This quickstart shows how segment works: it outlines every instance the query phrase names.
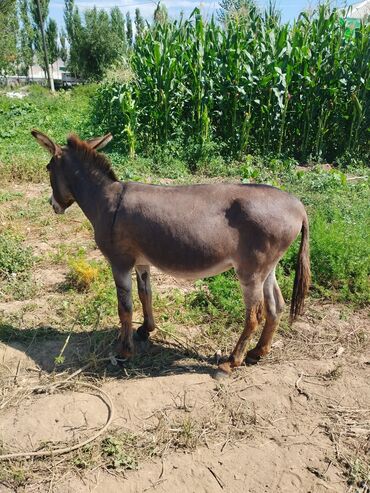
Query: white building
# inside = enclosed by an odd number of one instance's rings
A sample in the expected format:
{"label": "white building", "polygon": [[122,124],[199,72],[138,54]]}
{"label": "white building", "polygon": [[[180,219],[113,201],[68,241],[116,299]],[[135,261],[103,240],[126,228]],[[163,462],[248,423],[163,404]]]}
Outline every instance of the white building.
{"label": "white building", "polygon": [[[62,74],[64,71],[64,63],[59,57],[56,62],[53,63],[55,64],[50,65],[50,69],[51,75],[54,79],[61,80],[62,78]],[[31,67],[30,67],[28,72],[28,76],[31,80],[33,78],[36,79],[41,79],[45,77],[45,74],[41,66],[37,64],[36,64]]]}

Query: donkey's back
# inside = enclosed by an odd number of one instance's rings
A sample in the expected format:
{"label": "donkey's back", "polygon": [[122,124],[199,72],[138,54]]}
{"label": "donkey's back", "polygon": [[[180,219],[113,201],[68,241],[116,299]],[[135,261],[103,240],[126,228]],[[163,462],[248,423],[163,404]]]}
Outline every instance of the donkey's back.
{"label": "donkey's back", "polygon": [[186,186],[159,186],[136,183],[124,183],[123,196],[115,227],[115,246],[121,251],[129,249],[135,258],[135,264],[152,264],[163,270],[182,277],[195,278],[216,274],[234,266],[237,271],[240,265],[255,269],[259,265],[266,264],[266,268],[277,260],[300,232],[306,215],[304,208],[299,200],[287,193],[266,185],[213,184]]}

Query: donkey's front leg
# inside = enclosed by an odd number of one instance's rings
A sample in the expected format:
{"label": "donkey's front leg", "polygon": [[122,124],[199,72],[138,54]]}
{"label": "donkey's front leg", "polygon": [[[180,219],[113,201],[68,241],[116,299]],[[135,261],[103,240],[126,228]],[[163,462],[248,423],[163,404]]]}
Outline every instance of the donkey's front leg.
{"label": "donkey's front leg", "polygon": [[119,356],[126,358],[131,357],[134,353],[133,333],[132,326],[132,286],[131,273],[132,265],[128,269],[127,265],[119,267],[112,265],[112,271],[116,286],[118,303],[118,312],[121,325],[121,329],[119,339],[118,348],[117,348]]}
{"label": "donkey's front leg", "polygon": [[149,333],[154,330],[155,326],[153,315],[152,306],[152,294],[150,280],[150,269],[149,265],[137,265],[135,267],[137,279],[138,292],[140,301],[142,305],[143,310],[144,320],[143,324],[137,329],[136,333],[139,339],[146,341],[149,337]]}

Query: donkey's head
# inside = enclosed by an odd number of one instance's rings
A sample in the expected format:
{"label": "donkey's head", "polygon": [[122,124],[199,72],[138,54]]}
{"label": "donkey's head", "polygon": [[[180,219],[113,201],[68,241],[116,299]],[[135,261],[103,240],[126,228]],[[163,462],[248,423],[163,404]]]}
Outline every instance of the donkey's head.
{"label": "donkey's head", "polygon": [[[51,155],[51,159],[46,167],[49,173],[52,190],[52,194],[49,201],[56,214],[62,214],[75,200],[70,185],[65,172],[65,163],[70,162],[73,158],[69,143],[65,146],[61,146],[53,142],[48,136],[37,130],[32,130],[31,133],[41,146],[45,148]],[[108,134],[104,136],[91,139],[85,141],[89,148],[95,150],[101,149],[107,145],[112,139],[112,135]]]}

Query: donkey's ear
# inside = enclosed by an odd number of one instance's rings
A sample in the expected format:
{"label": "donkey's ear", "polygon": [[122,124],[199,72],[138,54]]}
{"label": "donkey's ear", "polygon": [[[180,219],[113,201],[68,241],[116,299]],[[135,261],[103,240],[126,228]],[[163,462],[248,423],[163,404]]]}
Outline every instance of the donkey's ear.
{"label": "donkey's ear", "polygon": [[104,148],[113,138],[112,134],[108,132],[105,136],[93,138],[86,141],[86,142],[92,149],[96,150]]}
{"label": "donkey's ear", "polygon": [[58,154],[61,150],[59,145],[55,143],[46,135],[39,131],[35,129],[31,131],[32,136],[37,140],[39,144],[47,150],[50,154],[54,156]]}

